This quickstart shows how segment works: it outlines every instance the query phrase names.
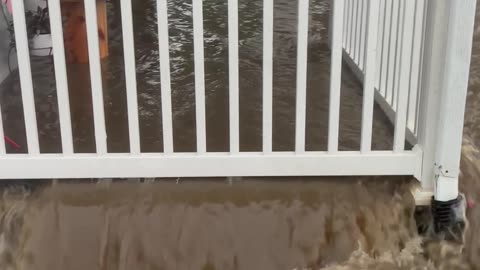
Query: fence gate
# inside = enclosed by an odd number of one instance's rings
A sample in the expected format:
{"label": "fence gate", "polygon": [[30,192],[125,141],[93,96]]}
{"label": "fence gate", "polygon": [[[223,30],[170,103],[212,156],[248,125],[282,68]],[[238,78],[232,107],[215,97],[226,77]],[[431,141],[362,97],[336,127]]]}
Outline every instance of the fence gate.
{"label": "fence gate", "polygon": [[[5,145],[0,143],[0,178],[70,178],[256,176],[397,175],[412,175],[421,181],[423,189],[429,192],[435,188],[438,199],[450,199],[457,196],[458,176],[462,129],[474,22],[475,0],[427,1],[403,0],[331,0],[332,9],[330,25],[331,71],[328,126],[328,150],[321,152],[305,150],[308,29],[309,25],[309,0],[298,0],[298,29],[297,40],[295,152],[272,151],[273,26],[274,0],[263,0],[263,59],[262,126],[263,150],[259,152],[241,152],[239,146],[239,69],[238,0],[228,0],[229,128],[229,153],[207,152],[206,143],[203,6],[209,1],[192,0],[195,84],[196,130],[197,151],[193,153],[178,153],[173,147],[169,44],[167,0],[157,0],[162,121],[164,153],[142,153],[140,149],[139,120],[137,97],[131,0],[121,0],[124,58],[126,77],[130,152],[120,154],[107,152],[105,122],[95,0],[85,0],[85,5],[95,134],[96,154],[74,153],[60,6],[60,0],[48,0],[53,46],[62,146],[62,154],[46,154],[40,152],[37,128],[28,43],[23,1],[13,1],[13,14],[28,150],[28,154],[6,154]],[[346,63],[363,83],[363,98],[360,151],[338,151],[339,135],[340,90],[342,63]],[[393,149],[386,151],[372,151],[372,134],[373,112],[375,102],[382,108],[395,127]],[[415,146],[410,150],[405,150],[405,140]]]}

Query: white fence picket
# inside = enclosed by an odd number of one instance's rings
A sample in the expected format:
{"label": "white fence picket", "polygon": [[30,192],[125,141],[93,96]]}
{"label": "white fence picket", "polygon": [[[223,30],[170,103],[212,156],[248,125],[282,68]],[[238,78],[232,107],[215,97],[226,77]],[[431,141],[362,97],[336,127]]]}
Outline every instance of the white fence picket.
{"label": "white fence picket", "polygon": [[308,31],[309,9],[309,0],[299,0],[298,7],[298,30],[297,53],[296,102],[295,147],[295,152],[300,153],[305,151],[305,139],[306,117],[306,98],[307,76]]}
{"label": "white fence picket", "polygon": [[335,0],[333,7],[332,43],[331,48],[332,53],[331,58],[330,88],[329,115],[328,140],[328,151],[332,153],[338,151],[340,112],[340,97],[341,85],[342,63],[342,34],[339,29],[344,29],[343,24],[344,20],[343,16],[344,12],[344,0]]}
{"label": "white fence picket", "polygon": [[24,1],[12,1],[13,20],[15,27],[15,41],[18,61],[18,65],[22,97],[27,141],[28,151],[30,155],[36,155],[40,154],[39,145],[37,123],[34,97],[31,68],[30,63],[30,55],[29,50],[26,24],[24,8]]}
{"label": "white fence picket", "polygon": [[92,98],[93,113],[95,133],[95,138],[97,153],[101,155],[107,153],[107,138],[105,122],[104,104],[103,97],[102,76],[100,58],[97,15],[96,0],[85,0],[85,11],[87,35],[90,69],[90,74]]}
{"label": "white fence picket", "polygon": [[410,72],[411,66],[412,44],[414,33],[415,0],[405,0],[405,5],[403,10],[404,14],[402,38],[401,39],[403,44],[400,55],[400,68],[398,94],[395,123],[394,142],[393,148],[394,152],[399,152],[404,150],[405,144],[406,125],[407,115],[408,90],[410,83]]}
{"label": "white fence picket", "polygon": [[128,119],[129,127],[129,132],[130,152],[133,154],[139,154],[141,150],[140,147],[139,120],[138,110],[137,91],[136,69],[135,60],[135,54],[133,28],[132,5],[131,0],[121,0],[122,23],[124,54],[127,100]]}
{"label": "white fence picket", "polygon": [[378,26],[379,0],[369,0],[368,13],[366,52],[366,63],[364,84],[363,101],[362,124],[360,148],[362,152],[369,152],[371,149],[372,136],[373,118],[374,94],[375,88],[376,63]]}
{"label": "white fence picket", "polygon": [[195,79],[195,96],[196,118],[196,130],[197,152],[201,154],[206,152],[206,131],[205,108],[205,89],[204,66],[204,53],[203,20],[203,1],[196,1],[192,1],[193,17],[194,51]]}
{"label": "white fence picket", "polygon": [[390,49],[391,48],[390,43],[393,15],[393,0],[385,0],[385,14],[384,33],[382,43],[381,57],[380,70],[379,91],[386,100],[387,97],[387,83],[389,63]]}
{"label": "white fence picket", "polygon": [[274,7],[273,0],[264,0],[263,15],[263,107],[262,105],[263,113],[263,119],[262,123],[263,129],[263,150],[266,154],[272,151],[272,123],[273,89],[272,91],[273,85],[273,11]]}
{"label": "white fence picket", "polygon": [[228,41],[229,45],[228,49],[229,53],[229,117],[230,139],[230,152],[235,153],[239,152],[239,72],[238,37],[238,0],[228,0]]}
{"label": "white fence picket", "polygon": [[425,5],[425,1],[416,1],[415,13],[414,32],[414,36],[412,44],[412,57],[410,71],[410,79],[408,109],[407,122],[408,128],[415,132],[416,132],[417,114],[418,102],[418,98],[420,91],[420,85],[422,46],[424,23]]}
{"label": "white fence picket", "polygon": [[157,0],[157,9],[159,41],[160,70],[161,88],[162,119],[163,137],[163,143],[164,153],[169,154],[174,151],[173,144],[172,116],[171,91],[170,57],[169,53],[168,12],[167,0]]}
{"label": "white fence picket", "polygon": [[58,102],[59,116],[62,145],[62,152],[65,154],[73,154],[73,144],[72,131],[70,107],[67,76],[65,58],[64,38],[63,34],[62,19],[60,5],[60,0],[48,0],[51,30],[55,75],[57,96]]}

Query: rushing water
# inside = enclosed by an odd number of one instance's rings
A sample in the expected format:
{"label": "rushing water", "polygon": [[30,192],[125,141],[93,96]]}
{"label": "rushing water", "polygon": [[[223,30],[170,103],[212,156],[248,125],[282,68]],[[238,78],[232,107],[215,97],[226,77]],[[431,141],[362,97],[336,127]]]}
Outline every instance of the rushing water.
{"label": "rushing water", "polygon": [[[452,244],[424,241],[417,233],[413,218],[414,204],[408,190],[412,181],[403,177],[337,177],[333,178],[243,179],[206,179],[146,180],[108,181],[54,182],[5,187],[0,205],[0,269],[296,269],[477,269],[480,264],[480,206],[475,206],[467,212],[470,223],[464,247]],[[228,151],[228,63],[227,6],[224,0],[204,1],[206,105],[208,151]],[[169,0],[174,140],[175,151],[194,151],[196,145],[191,5],[188,1]],[[240,96],[241,151],[261,150],[262,0],[241,0],[239,4]],[[155,3],[151,0],[136,0],[133,4],[142,151],[162,151],[160,87]],[[273,142],[274,150],[292,150],[294,146],[296,41],[296,1],[276,0],[275,4]],[[307,150],[326,150],[330,54],[327,45],[328,1],[315,0],[311,2],[310,14],[307,104]],[[109,2],[109,37],[110,55],[102,64],[109,152],[128,152],[128,135],[119,7],[117,2]],[[476,31],[465,126],[461,187],[469,199],[480,200],[480,26],[478,25]],[[50,58],[33,58],[32,63],[41,148],[42,152],[59,152],[61,148],[53,69]],[[68,70],[75,152],[91,152],[95,150],[88,66],[69,64]],[[361,104],[361,86],[346,67],[342,73],[340,146],[343,150],[359,148]],[[27,152],[17,73],[0,86],[5,132],[22,146],[21,152]],[[380,110],[375,108],[373,148],[392,149],[392,128]]]}

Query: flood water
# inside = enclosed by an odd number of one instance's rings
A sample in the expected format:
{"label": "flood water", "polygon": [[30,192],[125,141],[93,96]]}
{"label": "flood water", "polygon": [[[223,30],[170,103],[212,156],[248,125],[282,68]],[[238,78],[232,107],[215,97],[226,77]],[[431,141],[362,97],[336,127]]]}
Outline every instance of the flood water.
{"label": "flood water", "polygon": [[[413,217],[414,203],[408,190],[414,181],[406,177],[296,177],[298,178],[182,179],[39,181],[22,185],[5,185],[0,206],[0,269],[217,269],[477,269],[480,265],[480,206],[475,206],[467,211],[470,223],[465,246],[435,242],[427,243],[418,235]],[[208,151],[228,151],[228,57],[227,6],[225,0],[204,1],[206,107]],[[162,152],[160,86],[155,2],[151,0],[134,0],[133,5],[138,94],[142,152]],[[187,1],[169,0],[169,10],[174,146],[176,152],[195,151],[195,115],[191,3]],[[240,102],[240,145],[242,151],[261,151],[262,19],[262,0],[240,0],[239,4]],[[293,150],[295,121],[296,31],[297,1],[275,0],[274,49],[273,150]],[[310,10],[307,98],[307,150],[326,150],[330,53],[326,44],[328,37],[328,1],[312,0]],[[102,70],[109,152],[128,152],[128,129],[119,5],[116,1],[108,2],[110,56],[102,61]],[[465,126],[461,186],[467,197],[475,202],[480,198],[480,27],[476,26]],[[57,105],[52,60],[45,58],[31,58],[41,150],[45,153],[61,152]],[[75,152],[95,152],[95,147],[88,65],[68,64],[68,74]],[[342,73],[340,144],[341,150],[359,150],[362,97],[361,85],[345,66]],[[18,79],[14,72],[0,88],[5,133],[23,146],[20,150],[8,149],[12,152],[27,152]],[[373,149],[391,149],[393,130],[382,111],[375,107]]]}

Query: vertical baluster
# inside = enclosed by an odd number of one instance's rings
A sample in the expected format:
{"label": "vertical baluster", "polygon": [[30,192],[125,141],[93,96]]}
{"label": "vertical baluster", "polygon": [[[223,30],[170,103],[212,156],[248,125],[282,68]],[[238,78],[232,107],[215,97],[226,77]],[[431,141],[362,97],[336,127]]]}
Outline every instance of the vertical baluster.
{"label": "vertical baluster", "polygon": [[328,150],[331,154],[338,151],[339,120],[340,104],[341,78],[342,70],[342,36],[341,29],[344,29],[343,25],[344,21],[343,15],[344,13],[344,0],[334,0],[333,13],[332,44],[331,49],[332,53],[331,60],[330,89],[329,116]]}
{"label": "vertical baluster", "polygon": [[359,62],[359,67],[364,73],[365,69],[365,55],[366,47],[365,49],[366,38],[365,33],[366,35],[366,20],[368,0],[361,0],[361,25],[360,42],[360,46],[359,53],[360,51]]}
{"label": "vertical baluster", "polygon": [[393,15],[392,10],[393,12],[393,5],[392,0],[385,0],[385,19],[384,34],[382,42],[382,53],[381,57],[380,76],[379,87],[384,98],[387,99],[387,90],[388,92],[387,83],[388,73],[390,49],[390,42],[392,26]]}
{"label": "vertical baluster", "polygon": [[352,59],[353,59],[354,52],[354,48],[355,26],[355,22],[354,24],[355,19],[354,14],[355,16],[355,0],[350,0],[350,9],[349,14],[350,12],[349,19],[349,54]]}
{"label": "vertical baluster", "polygon": [[404,26],[404,19],[405,1],[400,1],[400,5],[398,21],[397,41],[396,46],[395,60],[395,64],[393,76],[393,88],[392,103],[392,107],[396,110],[398,101],[399,89],[400,79],[401,59],[401,54],[404,45],[409,46],[412,44],[405,44],[402,39],[402,37]]}
{"label": "vertical baluster", "polygon": [[405,146],[406,121],[407,119],[407,109],[408,93],[411,62],[412,50],[412,46],[411,46],[413,39],[414,16],[415,0],[405,0],[402,17],[403,17],[402,38],[399,40],[404,44],[401,47],[400,59],[399,82],[397,104],[395,123],[393,151],[398,152],[403,151]]}
{"label": "vertical baluster", "polygon": [[366,47],[366,62],[364,86],[363,97],[362,125],[361,134],[361,152],[369,152],[371,149],[372,135],[373,117],[374,95],[376,65],[376,61],[378,28],[379,0],[370,0],[368,4],[367,40]]}
{"label": "vertical baluster", "polygon": [[384,50],[383,40],[385,35],[386,15],[386,1],[384,0],[380,2],[380,8],[379,13],[380,11],[379,24],[379,29],[377,41],[377,59],[376,66],[377,68],[375,80],[375,86],[382,95],[383,95],[383,90],[380,86],[381,76],[382,57]]}
{"label": "vertical baluster", "polygon": [[229,102],[230,142],[230,152],[233,153],[239,152],[239,78],[238,80],[239,72],[238,40],[238,0],[228,0],[228,29],[229,51]]}
{"label": "vertical baluster", "polygon": [[195,78],[195,96],[196,118],[196,130],[197,152],[202,153],[206,152],[206,135],[205,112],[205,90],[204,67],[204,48],[203,25],[203,6],[202,4],[203,0],[192,0],[193,18],[194,44]]}
{"label": "vertical baluster", "polygon": [[164,153],[168,154],[174,152],[173,145],[172,118],[171,92],[170,67],[169,45],[168,22],[168,11],[167,0],[157,0],[158,33],[159,39],[160,74],[161,84],[162,119]]}
{"label": "vertical baluster", "polygon": [[360,8],[360,0],[353,0],[354,2],[354,10],[353,29],[354,33],[353,46],[353,50],[352,59],[354,60],[355,64],[358,64],[358,60],[359,54],[358,50],[359,46],[359,38],[360,30],[359,32],[360,26],[360,18],[359,14]]}
{"label": "vertical baluster", "polygon": [[19,0],[11,1],[12,3],[13,18],[15,31],[15,40],[17,55],[21,89],[25,122],[26,133],[28,150],[29,154],[34,155],[39,154],[39,147],[37,123],[33,89],[31,68],[30,63],[29,51],[25,17],[24,2]]}
{"label": "vertical baluster", "polygon": [[398,26],[400,6],[400,1],[392,0],[392,16],[390,34],[389,46],[387,62],[387,74],[385,82],[386,82],[386,99],[388,103],[392,106],[394,91],[393,93],[394,83],[394,74],[396,62],[396,57],[395,59],[396,54],[397,42],[397,33],[399,30]]}
{"label": "vertical baluster", "polygon": [[52,45],[55,71],[56,89],[58,102],[59,116],[63,154],[73,154],[73,144],[70,107],[67,76],[65,59],[62,21],[60,5],[60,0],[48,0],[52,41]]}
{"label": "vertical baluster", "polygon": [[133,154],[140,154],[139,118],[138,112],[137,89],[134,42],[132,10],[131,0],[121,0],[122,28],[123,41],[126,84],[127,105],[128,115],[129,130],[130,152]]}
{"label": "vertical baluster", "polygon": [[296,96],[296,123],[295,152],[300,153],[305,151],[305,139],[306,117],[306,90],[307,68],[308,33],[309,5],[309,0],[299,0],[298,7],[298,30],[297,53],[297,61]]}
{"label": "vertical baluster", "polygon": [[414,36],[412,46],[412,57],[410,73],[410,84],[409,89],[410,89],[408,105],[408,113],[407,120],[408,126],[410,130],[415,132],[415,129],[417,117],[417,105],[419,89],[420,85],[419,85],[421,69],[420,69],[422,49],[423,30],[424,10],[425,5],[424,1],[416,1],[415,12],[414,32]]}
{"label": "vertical baluster", "polygon": [[272,151],[272,101],[273,67],[273,7],[274,9],[273,0],[264,0],[263,15],[263,151],[267,153]]}
{"label": "vertical baluster", "polygon": [[107,154],[107,138],[105,122],[102,80],[100,60],[98,29],[97,19],[96,4],[96,0],[85,0],[85,11],[88,46],[90,69],[92,100],[94,123],[95,130],[96,148],[98,154]]}

